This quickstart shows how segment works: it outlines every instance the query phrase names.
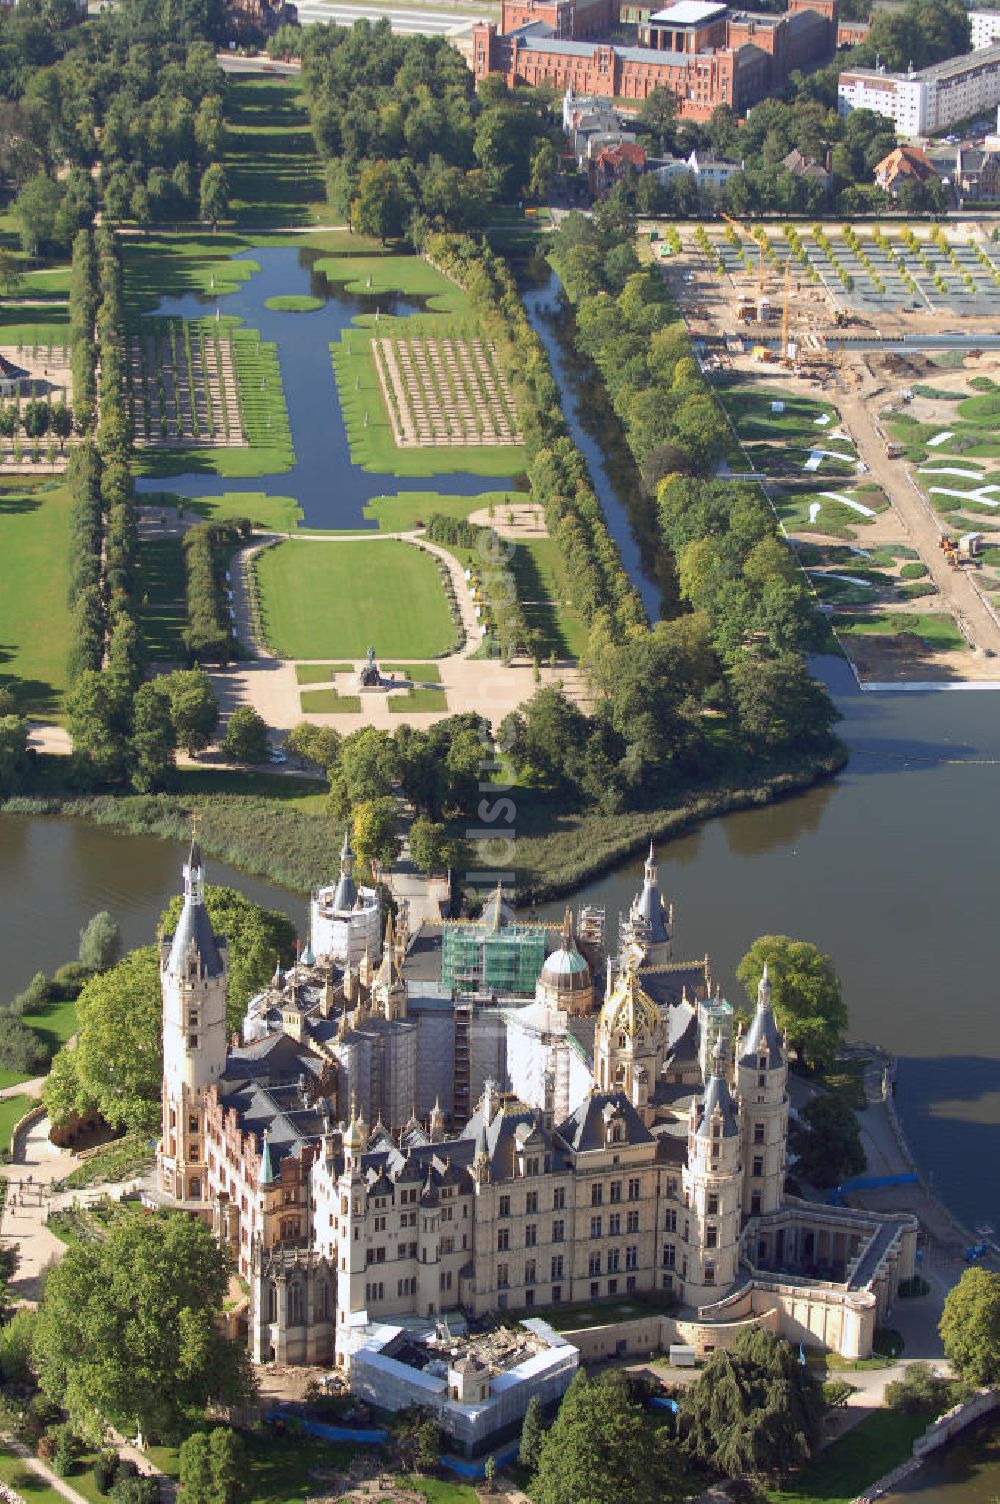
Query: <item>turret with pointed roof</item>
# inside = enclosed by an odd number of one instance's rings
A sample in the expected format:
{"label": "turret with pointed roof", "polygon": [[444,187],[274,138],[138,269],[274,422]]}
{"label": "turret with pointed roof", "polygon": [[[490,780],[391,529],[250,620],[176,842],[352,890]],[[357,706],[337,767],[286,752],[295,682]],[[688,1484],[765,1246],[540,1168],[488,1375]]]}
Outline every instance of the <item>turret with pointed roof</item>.
{"label": "turret with pointed roof", "polygon": [[183,905],[174,935],[164,939],[160,947],[163,1051],[163,1131],[158,1153],[159,1188],[180,1200],[200,1200],[207,1192],[202,1133],[189,1128],[192,1116],[200,1123],[204,1089],[223,1077],[227,1056],[226,996],[228,976],[228,952],[225,940],[215,935],[204,901],[204,868],[198,843],[193,838],[183,870]]}
{"label": "turret with pointed roof", "polygon": [[782,1037],[773,1014],[771,1003],[771,985],[766,960],[758,987],[756,1012],[742,1044],[741,1061],[771,1070],[782,1067],[786,1061]]}
{"label": "turret with pointed roof", "polygon": [[652,839],[644,866],[643,888],[633,901],[625,931],[627,940],[642,944],[650,960],[663,960],[670,956],[671,926],[672,917],[660,894],[654,845]]}
{"label": "turret with pointed roof", "polygon": [[332,906],[336,912],[346,912],[352,910],[357,900],[357,889],[353,876],[354,855],[350,845],[348,829],[345,827],[344,837],[340,855],[340,875],[334,894]]}
{"label": "turret with pointed roof", "polygon": [[738,1049],[737,1084],[744,1107],[743,1132],[743,1157],[747,1173],[744,1186],[744,1215],[752,1216],[773,1211],[780,1205],[783,1192],[788,1128],[787,1053],[772,1010],[770,977],[766,963],[758,987],[756,1012]]}

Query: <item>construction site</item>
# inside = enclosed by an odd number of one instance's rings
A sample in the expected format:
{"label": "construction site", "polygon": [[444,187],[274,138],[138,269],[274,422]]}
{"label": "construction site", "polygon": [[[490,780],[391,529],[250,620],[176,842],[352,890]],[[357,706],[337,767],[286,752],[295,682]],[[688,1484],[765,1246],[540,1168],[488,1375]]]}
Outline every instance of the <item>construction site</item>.
{"label": "construction site", "polygon": [[835,635],[864,688],[912,683],[1000,685],[1000,452],[993,431],[1000,416],[1000,251],[993,227],[968,223],[912,229],[909,225],[748,225],[723,215],[711,224],[650,225],[641,232],[642,255],[660,266],[691,335],[699,361],[729,419],[732,436],[722,471],[763,485]]}

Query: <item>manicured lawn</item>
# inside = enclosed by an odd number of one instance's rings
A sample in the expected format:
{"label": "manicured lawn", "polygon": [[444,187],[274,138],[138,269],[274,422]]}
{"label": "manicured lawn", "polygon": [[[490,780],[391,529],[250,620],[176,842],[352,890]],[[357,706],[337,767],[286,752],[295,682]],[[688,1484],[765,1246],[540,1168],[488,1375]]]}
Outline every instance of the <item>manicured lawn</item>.
{"label": "manicured lawn", "polygon": [[64,1497],[50,1487],[21,1460],[5,1449],[0,1449],[0,1480],[7,1484],[31,1504],[66,1504]]}
{"label": "manicured lawn", "polygon": [[68,341],[68,315],[66,304],[41,307],[34,304],[19,304],[15,302],[0,307],[0,344],[22,346],[31,351],[40,351],[45,348],[66,345]]}
{"label": "manicured lawn", "polygon": [[294,532],[302,513],[299,503],[294,497],[277,497],[251,491],[226,493],[216,496],[180,500],[166,489],[161,493],[148,493],[143,498],[144,504],[155,505],[158,501],[172,509],[179,506],[185,513],[194,513],[208,520],[219,521],[247,517],[256,528],[272,532]]}
{"label": "manicured lawn", "polygon": [[326,683],[334,674],[349,671],[352,665],[341,663],[296,664],[296,681],[300,684],[307,684]]}
{"label": "manicured lawn", "polygon": [[950,615],[938,613],[921,613],[909,615],[886,614],[850,619],[838,620],[836,624],[839,631],[864,635],[897,635],[903,632],[915,632],[930,648],[948,651],[967,651],[967,645]]}
{"label": "manicured lawn", "polygon": [[567,603],[566,587],[560,588],[560,557],[554,540],[547,538],[527,539],[517,544],[510,565],[528,624],[541,634],[544,653],[554,652],[558,658],[577,657],[585,651],[588,637],[588,626],[574,607]]}
{"label": "manicured lawn", "polygon": [[244,1433],[248,1456],[248,1481],[251,1504],[297,1504],[308,1497],[331,1493],[321,1481],[322,1474],[335,1470],[347,1470],[353,1451],[348,1447],[306,1436],[296,1437],[267,1433]]}
{"label": "manicured lawn", "polygon": [[228,80],[225,109],[228,128],[225,166],[230,184],[230,211],[238,224],[262,228],[322,223],[327,214],[322,173],[297,78],[247,76]]}
{"label": "manicured lawn", "polygon": [[397,674],[411,681],[415,684],[440,684],[441,680],[440,667],[435,663],[392,663],[382,662],[379,667],[384,674]]}
{"label": "manicured lawn", "polygon": [[46,1004],[36,1011],[23,1013],[22,1018],[23,1022],[42,1036],[48,1044],[55,1048],[61,1047],[77,1029],[76,1000],[58,1000]]}
{"label": "manicured lawn", "polygon": [[407,1487],[423,1495],[429,1504],[478,1504],[478,1495],[471,1487],[441,1479],[410,1477],[404,1480]]}
{"label": "manicured lawn", "polygon": [[379,497],[364,508],[366,518],[378,520],[380,530],[392,532],[408,530],[426,525],[430,516],[437,514],[462,519],[481,509],[488,509],[491,501],[497,509],[517,499],[518,494],[505,490],[485,493],[471,498],[444,495],[436,492],[409,492],[393,496]]}
{"label": "manicured lawn", "polygon": [[[230,258],[250,248],[251,242],[236,234],[223,232],[215,235],[205,229],[178,234],[162,232],[145,237],[128,237],[122,244],[126,309],[132,319],[157,307],[163,297],[193,293],[222,298],[249,278],[259,266],[249,258],[238,261]],[[206,315],[213,310],[206,306]]]}
{"label": "manicured lawn", "polygon": [[360,658],[372,644],[379,656],[435,656],[449,651],[456,636],[435,560],[423,551],[397,540],[330,543],[287,540],[262,555],[256,564],[264,626],[272,650],[286,659],[317,659],[327,655]]}
{"label": "manicured lawn", "polygon": [[13,481],[0,483],[0,684],[12,689],[24,714],[52,717],[60,712],[66,680],[66,662],[70,639],[70,624],[67,606],[70,500],[67,488],[37,489]]}
{"label": "manicured lawn", "polygon": [[[6,1152],[10,1147],[12,1131],[19,1120],[28,1110],[33,1103],[28,1096],[18,1096],[0,1099],[0,1152]],[[0,1477],[5,1477],[1,1469]]]}
{"label": "manicured lawn", "polygon": [[183,547],[179,537],[142,540],[139,545],[138,593],[141,604],[140,619],[147,658],[152,661],[177,661],[185,657],[182,634],[187,622],[185,603],[186,584]]}
{"label": "manicured lawn", "polygon": [[914,1440],[923,1433],[931,1419],[931,1415],[911,1416],[888,1410],[878,1410],[824,1450],[785,1489],[768,1491],[767,1497],[771,1504],[841,1504],[847,1504],[869,1485],[910,1456]]}
{"label": "manicured lawn", "polygon": [[320,689],[305,690],[300,693],[301,710],[305,713],[310,712],[314,713],[355,714],[360,713],[361,707],[360,696],[339,695],[332,686]]}
{"label": "manicured lawn", "polygon": [[[824,434],[837,428],[837,414],[831,406],[769,387],[762,391],[735,386],[718,390],[720,400],[730,416],[740,437],[746,439],[768,439],[776,434],[822,444]],[[779,413],[772,411],[772,402],[783,403],[783,411]],[[829,419],[826,424],[816,422],[823,417]]]}
{"label": "manicured lawn", "polygon": [[265,306],[273,311],[280,312],[310,312],[318,310],[324,306],[323,300],[306,294],[288,294],[274,296],[265,300]]}
{"label": "manicured lawn", "polygon": [[[348,255],[323,257],[316,262],[314,270],[325,274],[330,281],[343,283],[347,291],[372,295],[398,293],[406,297],[425,299],[428,312],[468,318],[472,316],[472,307],[465,292],[420,256],[413,255],[382,254],[378,255]],[[407,326],[412,334],[448,332],[444,323],[421,320],[419,324]],[[398,332],[397,327],[389,321],[380,332]],[[374,329],[374,316],[365,316],[364,323]]]}

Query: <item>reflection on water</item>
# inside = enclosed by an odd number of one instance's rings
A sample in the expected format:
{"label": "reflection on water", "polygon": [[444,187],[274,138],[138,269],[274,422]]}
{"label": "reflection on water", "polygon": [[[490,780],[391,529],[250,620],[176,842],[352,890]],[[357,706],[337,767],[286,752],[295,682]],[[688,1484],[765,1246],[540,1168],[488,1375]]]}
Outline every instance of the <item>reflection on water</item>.
{"label": "reflection on water", "polygon": [[[302,507],[304,526],[326,529],[376,527],[363,515],[363,507],[377,497],[415,491],[474,496],[486,491],[522,489],[523,481],[513,478],[487,478],[458,471],[415,480],[400,480],[391,475],[370,473],[352,462],[332,365],[330,345],[340,342],[356,317],[376,312],[404,317],[424,310],[427,299],[392,293],[350,293],[315,268],[321,251],[290,247],[270,247],[247,252],[234,259],[252,260],[261,267],[235,291],[220,299],[195,293],[161,299],[157,314],[188,318],[205,317],[206,305],[215,305],[259,332],[263,341],[276,343],[296,460],[292,469],[282,474],[240,482],[208,473],[138,480],[139,491],[166,491],[190,498],[244,491],[294,497]],[[324,300],[324,307],[309,313],[277,312],[266,307],[266,299],[288,293],[309,293]]]}
{"label": "reflection on water", "polygon": [[[995,903],[1000,832],[1000,767],[962,760],[1000,757],[1000,697],[991,693],[861,695],[841,662],[825,659],[821,668],[845,717],[840,730],[852,751],[850,763],[836,781],[774,805],[730,815],[668,844],[661,857],[660,880],[665,895],[676,906],[678,955],[692,958],[708,952],[723,993],[740,1006],[748,1002],[734,972],[741,957],[758,934],[781,933],[813,941],[834,957],[849,1008],[852,1036],[882,1044],[900,1057],[897,1104],[914,1151],[950,1205],[966,1222],[1000,1222],[1000,1103],[996,1098],[1000,1054]],[[611,933],[642,879],[639,856],[621,870],[591,883],[578,899],[605,905]],[[937,1103],[961,1105],[943,1114]]]}
{"label": "reflection on water", "polygon": [[627,493],[615,474],[608,451],[587,428],[587,396],[583,374],[574,367],[558,336],[558,319],[568,316],[560,303],[561,283],[555,272],[543,262],[527,267],[528,281],[520,288],[530,322],[546,349],[556,382],[562,394],[564,414],[571,437],[585,459],[594,489],[600,501],[610,532],[618,546],[626,573],[639,592],[648,615],[653,622],[660,617],[660,587],[651,561],[643,557]]}
{"label": "reflection on water", "polygon": [[[97,911],[107,908],[118,921],[126,949],[153,942],[158,919],[169,898],[181,890],[181,863],[186,852],[184,846],[152,836],[129,834],[79,821],[5,814],[0,815],[0,918],[4,967],[0,1003],[9,1001],[39,969],[49,973],[76,956],[80,930]],[[208,859],[208,879],[212,884],[236,886],[254,900],[289,914],[304,934],[307,902],[297,895]]]}
{"label": "reflection on water", "polygon": [[899,1488],[883,1496],[884,1504],[940,1504],[995,1504],[1000,1492],[1000,1425],[995,1419],[970,1428],[963,1438],[949,1444]]}

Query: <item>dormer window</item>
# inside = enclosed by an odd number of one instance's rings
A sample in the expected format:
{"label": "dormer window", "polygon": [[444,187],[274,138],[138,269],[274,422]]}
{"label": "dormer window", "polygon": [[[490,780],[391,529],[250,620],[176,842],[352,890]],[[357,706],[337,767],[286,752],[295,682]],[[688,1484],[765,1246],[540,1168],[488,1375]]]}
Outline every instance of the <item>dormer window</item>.
{"label": "dormer window", "polygon": [[623,1049],[627,1047],[627,1035],[624,1030],[619,1033],[619,1048]]}
{"label": "dormer window", "polygon": [[625,1135],[624,1125],[619,1118],[611,1122],[609,1137],[611,1143],[620,1143],[624,1141]]}

